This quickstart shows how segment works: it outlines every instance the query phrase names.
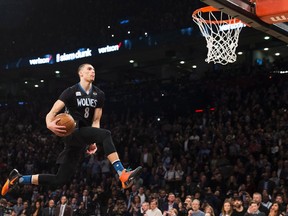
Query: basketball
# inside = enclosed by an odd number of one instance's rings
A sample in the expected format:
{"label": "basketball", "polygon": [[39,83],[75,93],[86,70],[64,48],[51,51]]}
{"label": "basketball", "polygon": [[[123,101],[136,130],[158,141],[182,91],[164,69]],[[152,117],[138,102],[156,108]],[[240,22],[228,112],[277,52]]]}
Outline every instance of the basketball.
{"label": "basketball", "polygon": [[66,113],[61,113],[55,116],[56,119],[60,118],[60,119],[57,123],[57,125],[66,126],[66,133],[62,135],[64,136],[62,137],[70,135],[74,130],[76,125],[76,123],[71,115]]}

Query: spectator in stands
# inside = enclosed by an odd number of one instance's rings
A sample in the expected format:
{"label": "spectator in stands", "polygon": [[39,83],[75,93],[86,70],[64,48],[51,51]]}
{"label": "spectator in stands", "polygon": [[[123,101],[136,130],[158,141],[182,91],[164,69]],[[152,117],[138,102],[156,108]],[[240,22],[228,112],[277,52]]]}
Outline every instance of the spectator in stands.
{"label": "spectator in stands", "polygon": [[140,198],[140,202],[141,204],[146,201],[147,201],[147,197],[146,196],[144,187],[139,187],[138,192],[138,194],[137,194]]}
{"label": "spectator in stands", "polygon": [[205,215],[203,211],[200,210],[200,200],[196,199],[195,198],[192,202],[192,209],[188,211],[188,215],[191,216],[203,216]]}
{"label": "spectator in stands", "polygon": [[253,200],[250,203],[249,207],[247,211],[244,216],[265,216],[267,215],[263,212],[259,211],[260,204],[257,202]]}
{"label": "spectator in stands", "polygon": [[239,197],[234,197],[232,202],[233,204],[233,209],[232,216],[244,216],[247,211],[247,208],[244,208],[242,198],[238,196]]}
{"label": "spectator in stands", "polygon": [[13,206],[13,209],[16,214],[20,214],[19,213],[23,208],[23,201],[22,197],[18,197],[17,199],[17,203]]}
{"label": "spectator in stands", "polygon": [[284,201],[283,195],[284,197],[283,193],[281,194],[277,194],[275,198],[275,203],[276,201],[279,205],[279,208],[281,212],[285,212],[286,207],[287,203],[285,202]]}
{"label": "spectator in stands", "polygon": [[70,203],[73,213],[74,215],[79,207],[78,203],[77,205],[77,200],[74,196],[71,200],[71,205]]}
{"label": "spectator in stands", "polygon": [[141,206],[141,209],[139,209],[137,216],[146,216],[146,213],[149,208],[149,203],[147,202],[143,202]]}
{"label": "spectator in stands", "polygon": [[23,208],[18,215],[21,216],[30,216],[31,214],[30,206],[29,205],[28,201],[24,201],[23,204]]}
{"label": "spectator in stands", "polygon": [[215,215],[213,207],[208,204],[208,205],[205,206],[204,211],[205,216],[215,216]]}
{"label": "spectator in stands", "polygon": [[126,211],[127,213],[127,206],[124,200],[122,199],[118,199],[120,200],[117,200],[113,209],[113,214],[116,215],[124,215],[125,213]]}
{"label": "spectator in stands", "polygon": [[[68,205],[68,201],[66,196],[62,196],[60,201],[59,205],[56,206],[55,211],[55,215],[71,216],[72,216],[73,212],[73,211],[70,205]],[[84,205],[83,202],[82,204]]]}
{"label": "spectator in stands", "polygon": [[145,146],[144,145],[143,150],[141,154],[141,159],[140,161],[142,165],[143,163],[143,166],[148,167],[149,171],[150,170],[152,169],[153,161],[153,156],[151,152],[149,151],[147,146]]}
{"label": "spectator in stands", "polygon": [[8,201],[4,198],[1,198],[0,201],[0,216],[4,216],[5,213],[6,215],[8,205],[7,202]]}
{"label": "spectator in stands", "polygon": [[177,203],[175,202],[176,200],[175,194],[173,193],[169,193],[167,199],[168,200],[164,203],[163,208],[164,209],[160,209],[163,213],[169,211],[171,209],[176,209],[178,213],[179,208]]}
{"label": "spectator in stands", "polygon": [[141,208],[141,200],[139,196],[137,195],[135,196],[134,196],[129,208],[128,211],[131,216],[137,216],[138,213]]}
{"label": "spectator in stands", "polygon": [[273,203],[270,208],[269,211],[268,215],[266,216],[284,216],[285,214],[285,210],[283,211],[281,210],[280,205],[278,202],[273,202]]}
{"label": "spectator in stands", "polygon": [[31,211],[31,215],[34,216],[42,216],[42,212],[43,214],[42,209],[41,202],[42,201],[38,200],[36,202],[35,201]]}
{"label": "spectator in stands", "polygon": [[263,190],[262,195],[262,202],[261,204],[268,209],[270,209],[270,208],[272,204],[271,200],[271,196],[268,194],[266,190]]}
{"label": "spectator in stands", "polygon": [[220,215],[221,216],[231,216],[233,212],[233,208],[232,206],[231,199],[225,199],[224,201]]}
{"label": "spectator in stands", "polygon": [[84,189],[82,193],[82,196],[79,196],[78,201],[77,199],[77,203],[80,207],[80,204],[82,201],[84,206],[82,208],[86,209],[88,213],[89,211],[90,213],[92,202],[91,204],[92,200],[89,194],[89,191],[86,189]]}
{"label": "spectator in stands", "polygon": [[268,194],[272,194],[274,189],[276,185],[274,181],[270,180],[270,176],[269,172],[264,172],[262,175],[262,180],[259,182],[258,187],[258,191],[262,192],[263,190],[267,190]]}
{"label": "spectator in stands", "polygon": [[258,207],[260,212],[262,212],[267,216],[269,211],[266,207],[262,205],[262,195],[260,193],[256,192],[254,193],[253,194],[253,198],[252,196],[253,201],[255,201],[258,205],[259,203]]}
{"label": "spectator in stands", "polygon": [[[159,192],[159,197],[157,201],[157,207],[162,211],[163,208],[164,210],[164,206],[167,200],[167,194],[165,189],[160,189]],[[157,198],[155,197],[154,197],[155,199]]]}
{"label": "spectator in stands", "polygon": [[155,199],[154,199],[150,201],[150,207],[146,212],[146,216],[162,216],[162,212],[161,211],[158,207],[158,201]]}
{"label": "spectator in stands", "polygon": [[43,213],[42,216],[55,216],[55,203],[53,199],[51,199],[50,201],[49,199],[48,206],[43,209]]}
{"label": "spectator in stands", "polygon": [[163,216],[177,216],[178,214],[178,210],[174,208],[173,208],[168,211],[163,212]]}

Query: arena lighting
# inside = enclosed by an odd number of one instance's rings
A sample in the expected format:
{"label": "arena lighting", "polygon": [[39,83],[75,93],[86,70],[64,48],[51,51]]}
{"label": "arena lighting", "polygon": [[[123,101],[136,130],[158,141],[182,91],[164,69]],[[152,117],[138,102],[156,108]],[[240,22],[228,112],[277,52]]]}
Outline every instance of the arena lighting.
{"label": "arena lighting", "polygon": [[28,84],[28,81],[23,82],[26,84]]}
{"label": "arena lighting", "polygon": [[40,86],[36,84],[35,83],[34,87],[37,88]]}
{"label": "arena lighting", "polygon": [[109,25],[106,27],[109,29],[112,27]]}
{"label": "arena lighting", "polygon": [[184,28],[180,30],[181,34],[183,35],[187,35],[191,36],[192,35],[192,31],[193,31],[192,27],[187,27],[189,28]]}
{"label": "arena lighting", "polygon": [[244,53],[240,51],[236,54],[241,55]]}
{"label": "arena lighting", "polygon": [[125,20],[122,20],[119,22],[121,25],[129,23],[129,20],[127,19],[123,19]]}
{"label": "arena lighting", "polygon": [[130,31],[126,32],[129,34],[130,34]]}
{"label": "arena lighting", "polygon": [[[201,113],[205,111],[202,109],[197,109],[196,108],[195,113]],[[215,107],[212,107],[208,110],[211,111],[215,111]]]}
{"label": "arena lighting", "polygon": [[185,64],[185,61],[180,61],[180,64]]}
{"label": "arena lighting", "polygon": [[45,82],[43,81],[45,80],[40,80],[41,83]]}
{"label": "arena lighting", "polygon": [[135,61],[131,59],[130,61],[129,59],[129,63],[133,64],[134,62]]}
{"label": "arena lighting", "polygon": [[270,73],[283,74],[287,74],[288,72],[288,71],[273,71]]}
{"label": "arena lighting", "polygon": [[55,71],[55,74],[60,74],[60,71]]}
{"label": "arena lighting", "polygon": [[197,65],[193,65],[192,68],[195,68],[193,69],[197,68]]}
{"label": "arena lighting", "polygon": [[265,36],[264,38],[265,40],[269,40],[271,38],[269,36]]}
{"label": "arena lighting", "polygon": [[276,55],[274,56],[280,56],[280,53],[278,52],[274,54]]}
{"label": "arena lighting", "polygon": [[202,113],[203,111],[203,109],[197,109],[196,108],[195,113]]}
{"label": "arena lighting", "polygon": [[265,51],[268,51],[270,49],[266,47],[267,48],[262,49]]}

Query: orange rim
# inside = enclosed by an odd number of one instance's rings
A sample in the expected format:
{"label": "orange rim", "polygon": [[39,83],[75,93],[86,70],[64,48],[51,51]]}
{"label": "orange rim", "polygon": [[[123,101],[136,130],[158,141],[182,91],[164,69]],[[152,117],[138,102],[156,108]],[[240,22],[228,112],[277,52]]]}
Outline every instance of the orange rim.
{"label": "orange rim", "polygon": [[223,20],[204,20],[204,21],[198,18],[197,15],[200,12],[204,13],[213,12],[221,12],[220,10],[212,6],[205,6],[207,7],[203,7],[196,10],[192,13],[192,17],[198,21],[200,22],[204,22],[211,24],[232,24],[242,23],[245,24],[242,21],[236,18],[229,19]]}

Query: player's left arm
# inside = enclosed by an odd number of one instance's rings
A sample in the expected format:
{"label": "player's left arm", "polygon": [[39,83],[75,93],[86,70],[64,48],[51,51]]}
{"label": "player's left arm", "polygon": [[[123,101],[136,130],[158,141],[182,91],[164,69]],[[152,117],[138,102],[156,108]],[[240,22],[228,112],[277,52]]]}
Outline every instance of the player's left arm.
{"label": "player's left arm", "polygon": [[94,112],[93,120],[92,125],[92,127],[100,128],[100,122],[102,115],[102,108],[96,108]]}
{"label": "player's left arm", "polygon": [[[92,125],[92,127],[100,128],[100,122],[102,115],[102,108],[96,108],[94,112],[93,120]],[[90,144],[87,148],[86,153],[89,155],[95,154],[96,150],[97,152],[97,147],[96,143],[94,143]]]}

